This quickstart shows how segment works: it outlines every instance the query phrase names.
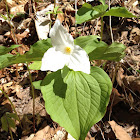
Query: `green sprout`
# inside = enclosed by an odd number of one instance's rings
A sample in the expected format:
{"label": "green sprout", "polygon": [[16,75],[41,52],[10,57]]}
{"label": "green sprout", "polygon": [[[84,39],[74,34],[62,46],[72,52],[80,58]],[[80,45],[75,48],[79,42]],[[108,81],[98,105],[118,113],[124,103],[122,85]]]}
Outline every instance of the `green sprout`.
{"label": "green sprout", "polygon": [[55,15],[55,19],[57,16],[57,14],[62,13],[64,13],[62,11],[58,11],[59,7],[60,6],[56,6],[53,11],[49,11],[45,14],[50,14]]}

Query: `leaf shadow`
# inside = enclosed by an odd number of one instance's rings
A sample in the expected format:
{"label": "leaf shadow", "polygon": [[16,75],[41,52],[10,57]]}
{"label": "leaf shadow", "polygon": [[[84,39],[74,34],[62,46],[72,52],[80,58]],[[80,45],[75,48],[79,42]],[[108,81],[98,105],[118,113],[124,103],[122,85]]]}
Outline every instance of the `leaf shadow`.
{"label": "leaf shadow", "polygon": [[54,94],[57,96],[62,97],[60,98],[65,98],[67,88],[67,84],[65,83],[64,82],[62,77],[61,70],[59,70],[50,74],[45,77],[41,84],[41,86],[46,86],[46,89],[48,85],[52,83],[53,89]]}

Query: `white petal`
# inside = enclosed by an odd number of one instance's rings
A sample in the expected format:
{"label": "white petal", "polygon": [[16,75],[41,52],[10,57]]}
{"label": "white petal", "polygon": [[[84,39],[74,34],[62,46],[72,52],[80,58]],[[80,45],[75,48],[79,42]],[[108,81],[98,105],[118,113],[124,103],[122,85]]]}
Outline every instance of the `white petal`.
{"label": "white petal", "polygon": [[76,45],[75,48],[75,49],[73,53],[74,54],[71,54],[69,63],[67,65],[69,68],[74,70],[75,71],[81,71],[85,73],[90,74],[90,65],[89,58],[87,54],[83,49]]}
{"label": "white petal", "polygon": [[74,46],[74,42],[73,38],[66,30],[62,25],[58,19],[55,21],[55,23],[53,27],[52,27],[50,31],[50,35],[52,43],[53,46],[56,47],[56,50],[60,50],[61,52],[62,48],[60,47],[73,46]]}
{"label": "white petal", "polygon": [[41,70],[44,71],[49,70],[54,71],[58,71],[56,70],[62,69],[67,62],[69,58],[68,56],[59,51],[56,51],[54,47],[51,48],[47,50],[49,51],[45,52],[45,53],[42,59],[42,63]]}

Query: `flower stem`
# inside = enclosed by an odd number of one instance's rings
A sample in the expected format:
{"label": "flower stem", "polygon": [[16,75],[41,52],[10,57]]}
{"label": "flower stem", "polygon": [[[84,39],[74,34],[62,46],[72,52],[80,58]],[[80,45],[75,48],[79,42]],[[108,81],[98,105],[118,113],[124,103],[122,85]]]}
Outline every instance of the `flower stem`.
{"label": "flower stem", "polygon": [[9,133],[10,131],[11,140],[14,140],[13,136],[10,125],[9,127]]}
{"label": "flower stem", "polygon": [[35,98],[34,94],[35,96],[34,89],[32,79],[30,71],[28,66],[28,62],[27,64],[27,68],[29,75],[29,77],[31,85],[32,92],[33,100],[33,130],[35,134]]}
{"label": "flower stem", "polygon": [[101,36],[100,34],[101,38],[101,42],[102,41],[103,35],[103,17],[101,17]]}
{"label": "flower stem", "polygon": [[12,107],[12,108],[14,111],[20,124],[21,128],[22,128],[21,122],[16,110],[15,109],[15,108],[12,102],[6,93],[0,88],[1,91],[4,95],[9,101]]}

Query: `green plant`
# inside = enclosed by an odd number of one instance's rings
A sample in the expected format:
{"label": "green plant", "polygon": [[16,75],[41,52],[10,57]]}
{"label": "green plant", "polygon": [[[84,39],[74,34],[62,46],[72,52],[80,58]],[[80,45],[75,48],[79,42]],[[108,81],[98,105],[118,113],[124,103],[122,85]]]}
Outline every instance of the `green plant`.
{"label": "green plant", "polygon": [[2,129],[5,130],[7,133],[9,130],[11,137],[11,139],[14,140],[12,133],[12,127],[14,130],[16,126],[15,121],[16,120],[18,120],[17,114],[7,112],[1,117]]}
{"label": "green plant", "polygon": [[101,0],[99,1],[103,4],[92,7],[90,4],[87,3],[84,3],[80,9],[78,11],[76,16],[76,20],[77,24],[81,24],[81,23],[89,21],[100,17],[103,18],[105,16],[114,16],[119,17],[130,18],[135,17],[133,18],[138,18],[138,17],[134,15],[130,12],[124,7],[113,7],[109,10],[106,9],[108,9],[108,5],[106,3],[105,5],[105,0]]}
{"label": "green plant", "polygon": [[[7,53],[18,46],[12,46],[9,48],[1,47],[0,60],[0,70],[10,65],[20,63],[28,63],[34,61],[29,67],[28,72],[30,68],[31,69],[40,70],[42,65],[44,65],[43,59],[48,52],[48,50],[53,50],[53,53],[48,57],[45,62],[50,61],[50,65],[52,62],[51,68],[55,66],[54,70],[48,68],[45,70],[51,70],[55,72],[48,72],[43,80],[37,81],[32,83],[31,76],[30,79],[33,92],[33,84],[36,89],[41,90],[45,103],[45,107],[51,118],[65,128],[67,132],[71,134],[75,139],[80,140],[84,140],[90,128],[96,123],[101,120],[105,113],[109,100],[112,88],[112,83],[109,77],[103,69],[96,67],[91,66],[90,70],[90,74],[86,74],[89,72],[84,72],[83,69],[84,65],[82,64],[82,69],[77,69],[75,65],[81,63],[81,58],[83,63],[83,60],[80,55],[80,51],[87,53],[89,61],[96,60],[103,60],[120,61],[125,55],[124,51],[126,47],[122,43],[114,42],[110,45],[102,41],[103,29],[103,17],[106,16],[136,17],[126,9],[123,7],[114,7],[107,11],[108,6],[106,5],[104,0],[99,1],[103,4],[93,7],[89,4],[85,3],[78,11],[76,18],[78,24],[95,19],[101,16],[102,24],[101,33],[101,37],[92,35],[88,36],[81,36],[77,38],[73,41],[72,37],[71,37],[60,23],[58,23],[58,28],[51,29],[51,39],[49,38],[46,40],[41,40],[37,42],[31,46],[30,50],[23,55],[18,54],[14,55]],[[55,49],[58,49],[62,61],[64,61],[63,57],[71,59],[58,68],[56,68],[56,65],[63,64],[62,62],[55,63],[58,58],[56,56],[57,53]],[[59,12],[56,6],[54,10],[47,13],[53,14],[57,15]],[[75,55],[72,54],[74,49],[76,51]],[[69,65],[71,62],[75,67]],[[102,39],[99,41],[100,37]]]}
{"label": "green plant", "polygon": [[59,7],[60,6],[56,6],[53,11],[50,11],[45,14],[50,14],[55,15],[55,18],[57,18],[57,14],[62,13],[64,13],[62,11],[58,11]]}

